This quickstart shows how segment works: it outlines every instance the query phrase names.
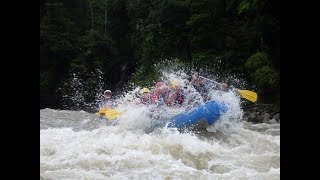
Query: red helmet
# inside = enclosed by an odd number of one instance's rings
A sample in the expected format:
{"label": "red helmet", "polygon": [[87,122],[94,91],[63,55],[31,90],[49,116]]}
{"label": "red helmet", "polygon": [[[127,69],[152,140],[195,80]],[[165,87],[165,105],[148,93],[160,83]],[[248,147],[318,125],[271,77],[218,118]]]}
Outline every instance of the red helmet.
{"label": "red helmet", "polygon": [[157,88],[161,86],[166,84],[163,82],[157,82],[155,85],[156,89]]}

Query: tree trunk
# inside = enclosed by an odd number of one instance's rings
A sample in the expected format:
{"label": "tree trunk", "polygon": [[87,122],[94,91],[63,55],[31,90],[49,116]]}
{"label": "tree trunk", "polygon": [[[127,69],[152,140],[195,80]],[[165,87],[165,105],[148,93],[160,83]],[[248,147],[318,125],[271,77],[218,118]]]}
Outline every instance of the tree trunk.
{"label": "tree trunk", "polygon": [[94,25],[93,16],[93,12],[92,5],[90,1],[90,0],[89,1],[89,2],[91,13],[91,24],[92,24],[91,28],[92,30]]}
{"label": "tree trunk", "polygon": [[107,9],[106,7],[105,14],[105,33],[104,33],[106,37],[106,33],[107,23]]}

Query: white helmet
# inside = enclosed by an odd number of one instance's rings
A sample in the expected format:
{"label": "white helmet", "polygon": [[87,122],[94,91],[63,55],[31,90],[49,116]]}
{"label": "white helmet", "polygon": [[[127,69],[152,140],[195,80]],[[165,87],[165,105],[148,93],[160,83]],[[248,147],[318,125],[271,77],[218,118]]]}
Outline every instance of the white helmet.
{"label": "white helmet", "polygon": [[113,93],[109,90],[105,90],[104,93],[104,94],[109,93]]}

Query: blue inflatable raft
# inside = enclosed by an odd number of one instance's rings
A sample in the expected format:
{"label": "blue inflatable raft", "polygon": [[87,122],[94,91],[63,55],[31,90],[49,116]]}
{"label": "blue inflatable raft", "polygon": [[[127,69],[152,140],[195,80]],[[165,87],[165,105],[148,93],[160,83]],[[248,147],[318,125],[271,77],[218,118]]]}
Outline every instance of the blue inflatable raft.
{"label": "blue inflatable raft", "polygon": [[215,101],[210,101],[200,106],[183,113],[177,115],[173,118],[171,120],[168,126],[168,127],[185,128],[198,123],[201,121],[205,121],[208,125],[212,125],[221,115],[227,111],[227,107],[224,103]]}

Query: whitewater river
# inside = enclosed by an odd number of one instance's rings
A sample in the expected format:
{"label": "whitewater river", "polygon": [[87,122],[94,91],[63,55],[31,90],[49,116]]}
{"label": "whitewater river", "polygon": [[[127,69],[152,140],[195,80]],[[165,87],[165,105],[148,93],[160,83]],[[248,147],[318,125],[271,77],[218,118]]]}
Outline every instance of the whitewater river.
{"label": "whitewater river", "polygon": [[155,129],[147,133],[144,119],[148,119],[142,112],[135,111],[124,117],[122,123],[116,126],[106,126],[98,119],[96,114],[92,114],[82,111],[77,111],[42,109],[40,113],[40,173],[41,179],[280,179],[280,124],[255,124],[239,121],[228,121],[222,118],[213,126],[208,127],[206,131],[200,130],[182,132],[164,127]]}
{"label": "whitewater river", "polygon": [[[41,179],[119,179],[212,179],[248,179],[267,180],[280,179],[280,124],[253,124],[242,120],[243,112],[240,107],[241,98],[238,93],[232,92],[223,93],[213,90],[209,92],[209,97],[214,100],[227,102],[229,106],[227,112],[213,125],[205,128],[200,126],[191,130],[181,131],[163,126],[155,126],[159,121],[163,121],[186,110],[182,109],[167,108],[160,112],[160,116],[146,107],[142,106],[131,106],[127,104],[122,105],[126,110],[124,114],[119,117],[119,124],[115,126],[107,126],[98,118],[97,113],[90,113],[79,111],[44,109],[40,110],[40,175]],[[201,98],[191,93],[187,97],[198,99],[201,105]],[[180,81],[182,88],[189,82],[185,79]],[[170,73],[165,79],[173,79]],[[161,117],[156,120],[152,117]],[[174,81],[179,83],[179,78]]]}

